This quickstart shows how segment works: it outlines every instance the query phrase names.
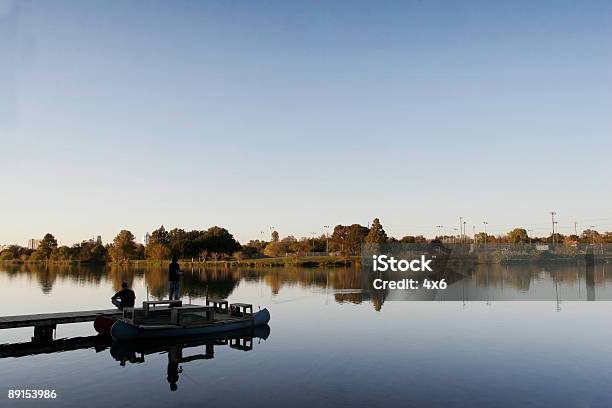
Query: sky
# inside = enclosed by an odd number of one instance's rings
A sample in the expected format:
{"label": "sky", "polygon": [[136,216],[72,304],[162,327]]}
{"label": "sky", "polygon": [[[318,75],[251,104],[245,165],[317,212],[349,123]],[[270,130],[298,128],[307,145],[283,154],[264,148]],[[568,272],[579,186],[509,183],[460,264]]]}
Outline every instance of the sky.
{"label": "sky", "polygon": [[2,186],[0,204],[0,244],[19,243],[51,231],[63,245],[100,235],[107,243],[122,229],[131,230],[138,238],[157,227],[195,229],[223,226],[242,242],[269,237],[271,226],[283,236],[322,234],[326,225],[359,223],[365,225],[377,216],[390,236],[425,234],[453,233],[461,217],[467,220],[467,232],[481,231],[486,220],[489,233],[500,234],[518,226],[533,230],[534,235],[550,234],[550,211],[556,211],[559,232],[568,233],[595,225],[599,231],[612,230],[612,111],[612,3],[601,1],[396,1],[129,1],[0,1],[0,139]]}

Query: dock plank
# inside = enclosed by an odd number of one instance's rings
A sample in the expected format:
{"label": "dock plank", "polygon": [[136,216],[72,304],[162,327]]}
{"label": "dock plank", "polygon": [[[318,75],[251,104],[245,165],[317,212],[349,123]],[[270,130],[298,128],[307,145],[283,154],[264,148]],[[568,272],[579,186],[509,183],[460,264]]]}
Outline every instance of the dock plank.
{"label": "dock plank", "polygon": [[4,316],[0,316],[0,329],[5,329],[38,326],[48,326],[60,324],[94,321],[97,315],[116,316],[121,316],[122,312],[117,309],[108,309],[104,310],[96,310],[50,313],[34,314],[26,315]]}

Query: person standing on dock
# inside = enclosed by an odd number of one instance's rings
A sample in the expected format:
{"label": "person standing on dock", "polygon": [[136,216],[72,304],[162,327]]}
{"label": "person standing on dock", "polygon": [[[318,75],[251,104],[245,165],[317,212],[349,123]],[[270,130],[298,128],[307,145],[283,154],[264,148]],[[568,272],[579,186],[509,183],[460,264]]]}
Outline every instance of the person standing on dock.
{"label": "person standing on dock", "polygon": [[173,254],[172,261],[169,266],[169,300],[180,300],[180,283],[182,272],[178,263],[178,257]]}
{"label": "person standing on dock", "polygon": [[111,299],[112,303],[119,309],[121,310],[125,307],[134,307],[135,301],[135,292],[128,288],[128,284],[124,281],[122,284],[122,289],[114,295]]}

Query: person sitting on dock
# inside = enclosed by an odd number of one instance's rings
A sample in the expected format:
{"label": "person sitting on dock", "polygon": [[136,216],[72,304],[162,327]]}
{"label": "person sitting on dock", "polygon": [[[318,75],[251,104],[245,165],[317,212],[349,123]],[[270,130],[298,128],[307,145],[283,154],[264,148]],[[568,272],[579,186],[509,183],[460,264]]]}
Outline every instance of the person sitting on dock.
{"label": "person sitting on dock", "polygon": [[135,292],[128,288],[128,284],[126,282],[122,282],[122,289],[114,295],[111,299],[112,303],[119,309],[121,310],[125,307],[134,307],[135,301]]}
{"label": "person sitting on dock", "polygon": [[183,274],[178,263],[178,256],[174,255],[172,257],[172,261],[169,265],[169,300],[180,300],[180,283],[181,275]]}

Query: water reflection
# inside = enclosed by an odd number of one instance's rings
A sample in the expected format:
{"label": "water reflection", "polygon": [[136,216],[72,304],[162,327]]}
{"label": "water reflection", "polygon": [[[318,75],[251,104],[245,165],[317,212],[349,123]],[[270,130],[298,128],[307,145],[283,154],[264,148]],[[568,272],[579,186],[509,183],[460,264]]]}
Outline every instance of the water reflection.
{"label": "water reflection", "polygon": [[[610,264],[598,264],[588,262],[580,266],[561,265],[543,266],[530,264],[514,265],[503,265],[499,264],[450,266],[434,278],[444,278],[449,285],[446,290],[414,291],[394,291],[373,289],[372,281],[381,274],[362,273],[360,269],[350,268],[264,268],[260,269],[204,268],[184,268],[186,272],[183,278],[183,293],[185,297],[198,298],[228,298],[242,282],[258,282],[269,287],[273,295],[278,295],[285,289],[296,285],[314,291],[324,291],[339,303],[355,303],[370,302],[376,310],[380,310],[385,302],[391,300],[488,300],[612,300],[612,285],[607,285],[612,279]],[[132,286],[135,280],[143,280],[147,293],[138,293],[139,298],[162,299],[166,297],[168,284],[166,268],[162,266],[155,267],[68,265],[36,265],[23,264],[2,266],[2,271],[9,280],[24,276],[36,281],[43,294],[51,293],[58,279],[71,281],[79,285],[98,286],[111,284],[114,291],[119,290],[123,281]]]}
{"label": "water reflection", "polygon": [[[0,359],[0,383],[6,387],[55,388],[63,399],[59,404],[67,407],[120,405],[141,406],[175,405],[182,406],[218,405],[228,407],[285,405],[299,408],[326,405],[345,405],[353,407],[392,406],[449,406],[486,406],[505,407],[528,406],[611,406],[612,360],[609,319],[612,302],[565,302],[562,313],[556,313],[550,302],[498,302],[489,307],[483,302],[462,303],[458,302],[391,302],[393,293],[370,291],[368,279],[358,269],[284,269],[205,270],[194,268],[185,275],[185,295],[218,291],[231,292],[229,299],[265,304],[273,312],[274,335],[260,345],[254,338],[252,351],[245,355],[225,345],[214,345],[214,360],[206,343],[192,347],[171,344],[159,349],[148,347],[113,351],[114,356],[124,355],[124,368],[110,353],[111,344],[96,344],[96,337],[77,337],[94,333],[90,323],[60,325],[59,334],[73,337],[44,344],[11,345],[11,357],[47,352],[54,354]],[[130,276],[140,302],[148,292],[165,296],[166,268],[33,267],[22,265],[0,270],[0,283],[5,289],[5,314],[16,314],[103,308],[121,281]],[[595,264],[591,266],[522,266],[482,265],[468,270],[449,286],[469,300],[476,295],[493,300],[499,295],[527,298],[544,290],[562,302],[571,298],[604,300],[610,284],[610,265]],[[0,343],[30,340],[31,328],[0,331]],[[43,295],[41,281],[53,283],[44,287],[49,295]],[[0,357],[7,357],[7,349],[0,345]],[[230,381],[247,375],[252,381]],[[178,392],[169,391],[174,382]],[[204,301],[192,295],[196,304]]]}
{"label": "water reflection", "polygon": [[[199,360],[206,360],[213,359],[215,355],[215,347],[227,346],[232,349],[243,351],[252,351],[254,339],[266,340],[271,332],[268,325],[257,327],[253,329],[243,330],[215,335],[202,336],[180,339],[160,339],[152,341],[122,342],[115,342],[110,349],[110,355],[124,367],[128,364],[145,364],[145,356],[153,354],[166,353],[168,360],[166,376],[171,391],[177,391],[180,374],[184,372],[183,364]],[[187,349],[194,349],[204,352],[187,354]]]}
{"label": "water reflection", "polygon": [[29,342],[0,345],[0,358],[15,358],[32,356],[42,354],[59,353],[93,348],[97,353],[105,351],[110,347],[110,356],[119,363],[120,367],[125,367],[129,364],[146,364],[145,356],[156,354],[166,354],[168,361],[166,375],[170,390],[175,392],[178,388],[178,381],[184,370],[183,365],[194,361],[214,359],[215,355],[215,347],[226,347],[241,351],[250,351],[254,349],[254,340],[267,340],[270,334],[270,327],[266,325],[257,327],[212,335],[198,336],[179,338],[132,341],[128,342],[113,342],[110,338],[103,336],[92,336],[61,339],[45,342]]}

